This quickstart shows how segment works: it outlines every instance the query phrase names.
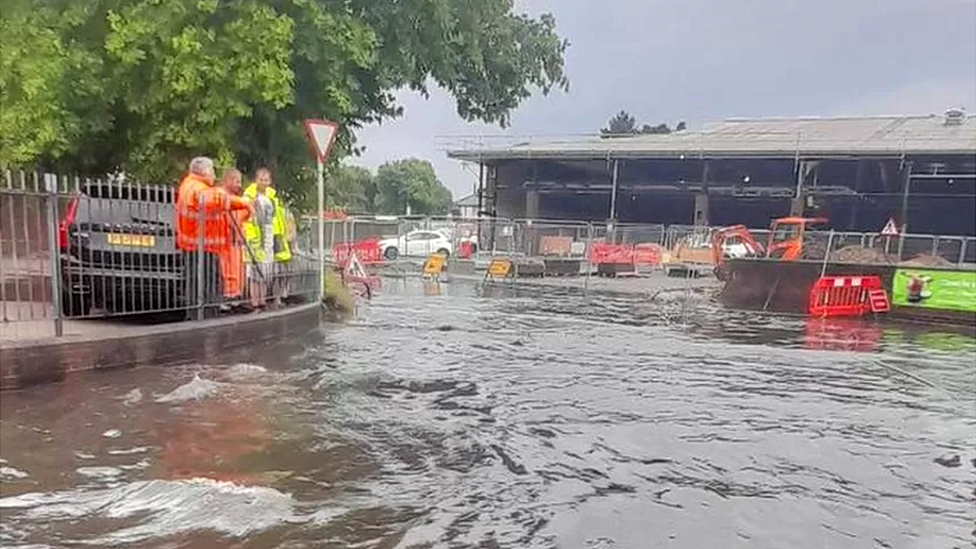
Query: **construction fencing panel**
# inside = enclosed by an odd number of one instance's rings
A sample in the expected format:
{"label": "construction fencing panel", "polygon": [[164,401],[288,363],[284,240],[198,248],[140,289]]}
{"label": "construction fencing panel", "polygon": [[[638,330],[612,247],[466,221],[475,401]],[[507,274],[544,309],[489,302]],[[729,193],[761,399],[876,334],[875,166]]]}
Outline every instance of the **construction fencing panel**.
{"label": "construction fencing panel", "polygon": [[[62,183],[67,187],[67,181],[45,178],[42,174],[6,171],[0,181],[0,322],[3,328],[3,338],[24,336],[43,337],[56,334],[55,297],[52,292],[52,278],[56,264],[52,259],[52,243],[56,242],[57,211],[66,203],[66,196],[57,192]],[[45,187],[53,183],[55,188]]]}

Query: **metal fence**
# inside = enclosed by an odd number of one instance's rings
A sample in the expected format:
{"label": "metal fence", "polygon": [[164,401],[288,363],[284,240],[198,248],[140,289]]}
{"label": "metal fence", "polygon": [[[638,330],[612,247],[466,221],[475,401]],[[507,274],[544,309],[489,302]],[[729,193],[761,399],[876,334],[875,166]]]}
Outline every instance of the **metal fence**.
{"label": "metal fence", "polygon": [[[458,219],[431,217],[385,218],[355,218],[329,222],[326,249],[332,250],[332,259],[339,264],[353,251],[365,262],[402,272],[419,273],[424,260],[432,253],[447,253],[452,260],[471,259],[482,269],[492,257],[504,256],[523,262],[556,266],[542,274],[572,274],[571,260],[580,263],[575,272],[583,275],[605,260],[601,251],[617,258],[626,253],[638,272],[664,268],[674,264],[712,263],[711,236],[719,227],[624,223],[614,224],[559,220],[517,219]],[[897,264],[911,262],[947,267],[976,268],[976,240],[972,237],[927,235],[884,236],[869,233],[805,231],[803,259],[836,262]],[[752,237],[765,247],[769,243],[770,229],[750,229]]]}
{"label": "metal fence", "polygon": [[62,335],[65,320],[164,314],[182,318],[199,318],[237,310],[262,308],[317,297],[320,290],[318,260],[309,236],[313,232],[304,220],[286,222],[266,249],[256,250],[245,234],[249,229],[240,210],[232,211],[228,195],[210,191],[191,215],[200,228],[197,240],[181,248],[177,245],[175,189],[171,186],[137,184],[117,179],[85,179],[48,174],[6,172],[0,180],[0,318],[5,336],[36,335]]}

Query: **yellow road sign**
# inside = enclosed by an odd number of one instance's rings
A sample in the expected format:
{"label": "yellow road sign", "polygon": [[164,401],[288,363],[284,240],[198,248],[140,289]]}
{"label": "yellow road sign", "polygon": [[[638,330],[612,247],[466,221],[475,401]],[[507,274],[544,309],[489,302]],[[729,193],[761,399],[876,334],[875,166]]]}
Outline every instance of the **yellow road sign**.
{"label": "yellow road sign", "polygon": [[512,276],[513,272],[511,259],[494,259],[489,263],[487,274],[493,278],[506,278]]}
{"label": "yellow road sign", "polygon": [[444,255],[435,253],[429,256],[424,265],[423,270],[423,275],[427,277],[437,277],[443,272],[446,262],[446,256]]}

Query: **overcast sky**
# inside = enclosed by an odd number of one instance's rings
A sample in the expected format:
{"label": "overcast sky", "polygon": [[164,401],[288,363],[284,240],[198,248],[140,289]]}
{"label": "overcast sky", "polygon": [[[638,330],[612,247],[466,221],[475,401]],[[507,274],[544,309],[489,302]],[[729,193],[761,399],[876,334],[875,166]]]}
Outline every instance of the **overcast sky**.
{"label": "overcast sky", "polygon": [[428,101],[409,91],[398,95],[406,111],[403,117],[361,130],[358,142],[368,150],[352,163],[374,168],[387,160],[413,156],[431,161],[441,179],[458,198],[473,191],[477,173],[446,157],[444,149],[462,142],[461,136],[483,135],[542,136],[595,133],[613,113],[625,108],[642,123],[688,121],[690,127],[731,117],[942,113],[948,106],[963,106],[976,113],[976,0],[517,0],[518,9],[533,14],[549,11],[556,17],[559,34],[571,42],[565,58],[571,91],[530,98],[514,114],[509,130],[461,121],[450,95],[436,88]]}

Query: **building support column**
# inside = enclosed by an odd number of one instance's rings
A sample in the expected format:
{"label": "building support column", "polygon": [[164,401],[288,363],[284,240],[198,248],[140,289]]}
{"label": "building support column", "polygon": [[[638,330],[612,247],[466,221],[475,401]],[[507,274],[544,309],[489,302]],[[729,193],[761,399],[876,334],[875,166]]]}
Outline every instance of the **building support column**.
{"label": "building support column", "polygon": [[849,231],[857,231],[857,215],[859,208],[865,175],[868,164],[863,160],[859,160],[857,164],[854,187],[855,195],[852,202],[850,216],[848,226]]}
{"label": "building support column", "polygon": [[539,191],[534,189],[527,189],[525,197],[525,219],[539,219]]}
{"label": "building support column", "polygon": [[703,192],[698,192],[695,196],[695,204],[694,225],[699,226],[708,226],[709,224],[708,220],[709,198],[707,193]]}
{"label": "building support column", "polygon": [[912,177],[912,162],[906,162],[903,167],[902,171],[903,183],[903,189],[900,219],[900,225],[899,230],[902,235],[906,234],[908,223],[908,210],[910,189]]}
{"label": "building support column", "polygon": [[701,190],[695,196],[695,203],[693,223],[697,226],[708,226],[710,222],[709,219],[709,201],[708,192],[710,165],[710,160],[705,160],[703,166]]}
{"label": "building support column", "polygon": [[790,215],[796,217],[803,217],[806,209],[806,194],[804,188],[804,183],[811,173],[816,167],[818,163],[815,161],[803,161],[801,160],[798,165],[796,187],[794,197],[791,202]]}
{"label": "building support column", "polygon": [[616,204],[617,206],[618,182],[618,159],[612,159],[612,176],[611,185],[612,183],[611,194],[610,207],[608,219],[612,221],[616,221],[617,217]]}
{"label": "building support column", "polygon": [[477,193],[477,208],[476,217],[478,220],[476,227],[477,242],[479,246],[484,242],[482,231],[482,224],[481,220],[483,216],[484,208],[485,176],[485,165],[479,161],[479,169]]}

